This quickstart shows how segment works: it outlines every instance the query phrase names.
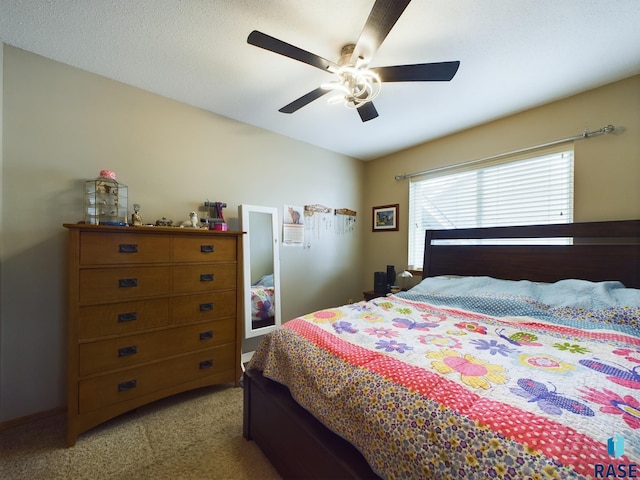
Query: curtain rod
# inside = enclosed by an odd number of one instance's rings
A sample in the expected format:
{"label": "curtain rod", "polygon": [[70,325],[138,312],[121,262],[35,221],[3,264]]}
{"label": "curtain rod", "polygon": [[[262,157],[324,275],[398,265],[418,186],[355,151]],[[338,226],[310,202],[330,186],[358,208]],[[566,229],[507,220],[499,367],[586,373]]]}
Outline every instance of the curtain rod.
{"label": "curtain rod", "polygon": [[588,131],[586,128],[582,134],[553,141],[547,143],[524,148],[504,153],[456,164],[421,171],[408,174],[396,175],[395,178],[398,181],[430,173],[434,173],[438,172],[470,165],[513,155],[524,153],[542,148],[549,147],[564,143],[612,133],[616,128],[612,125],[608,125],[595,131]]}

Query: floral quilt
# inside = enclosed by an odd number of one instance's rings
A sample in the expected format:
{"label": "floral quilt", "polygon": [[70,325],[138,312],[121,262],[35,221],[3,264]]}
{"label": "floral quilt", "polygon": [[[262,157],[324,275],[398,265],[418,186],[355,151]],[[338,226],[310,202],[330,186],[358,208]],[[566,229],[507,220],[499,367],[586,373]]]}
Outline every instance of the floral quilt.
{"label": "floral quilt", "polygon": [[[595,309],[547,307],[526,297],[484,293],[473,301],[481,306],[471,309],[447,304],[447,298],[412,292],[315,312],[288,322],[264,338],[248,367],[263,370],[265,376],[288,386],[294,398],[323,423],[356,446],[382,478],[471,479],[565,479],[633,477],[630,473],[640,476],[640,308],[627,306]],[[507,301],[518,315],[488,314],[497,302],[503,307]],[[533,305],[544,315],[523,316]]]}
{"label": "floral quilt", "polygon": [[275,312],[274,291],[274,287],[256,286],[251,286],[251,301],[252,321],[259,322],[275,316]]}

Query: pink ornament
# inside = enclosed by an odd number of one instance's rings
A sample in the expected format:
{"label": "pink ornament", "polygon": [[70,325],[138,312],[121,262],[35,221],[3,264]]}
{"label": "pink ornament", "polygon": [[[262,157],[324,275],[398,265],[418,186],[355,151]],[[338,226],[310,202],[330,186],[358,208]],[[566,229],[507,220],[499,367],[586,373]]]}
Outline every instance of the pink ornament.
{"label": "pink ornament", "polygon": [[114,180],[116,179],[116,175],[115,172],[108,170],[101,170],[99,176],[104,178],[108,178]]}

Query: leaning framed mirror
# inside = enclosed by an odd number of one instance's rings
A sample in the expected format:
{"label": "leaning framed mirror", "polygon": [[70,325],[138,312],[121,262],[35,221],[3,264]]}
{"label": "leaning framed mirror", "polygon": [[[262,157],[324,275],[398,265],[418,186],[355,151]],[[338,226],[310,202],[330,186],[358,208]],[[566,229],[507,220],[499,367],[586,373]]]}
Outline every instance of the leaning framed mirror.
{"label": "leaning framed mirror", "polygon": [[277,208],[242,204],[239,208],[239,217],[242,229],[245,233],[243,251],[244,297],[244,337],[249,338],[267,334],[281,324],[280,288],[279,247],[278,213]]}

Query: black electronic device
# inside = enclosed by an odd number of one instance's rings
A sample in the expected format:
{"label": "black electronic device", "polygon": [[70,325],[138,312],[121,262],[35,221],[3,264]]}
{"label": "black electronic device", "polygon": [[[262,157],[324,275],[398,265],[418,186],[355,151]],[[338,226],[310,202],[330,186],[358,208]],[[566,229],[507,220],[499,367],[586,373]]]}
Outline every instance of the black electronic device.
{"label": "black electronic device", "polygon": [[387,279],[387,292],[391,292],[391,287],[395,285],[396,277],[396,273],[395,266],[393,265],[387,265],[387,269],[386,273]]}
{"label": "black electronic device", "polygon": [[387,273],[383,271],[379,272],[374,272],[374,293],[387,293]]}

